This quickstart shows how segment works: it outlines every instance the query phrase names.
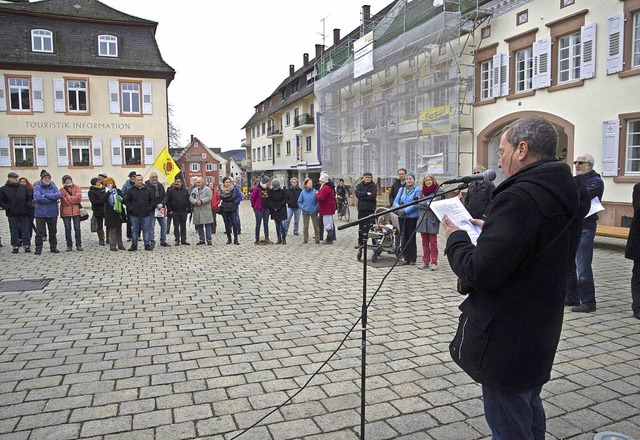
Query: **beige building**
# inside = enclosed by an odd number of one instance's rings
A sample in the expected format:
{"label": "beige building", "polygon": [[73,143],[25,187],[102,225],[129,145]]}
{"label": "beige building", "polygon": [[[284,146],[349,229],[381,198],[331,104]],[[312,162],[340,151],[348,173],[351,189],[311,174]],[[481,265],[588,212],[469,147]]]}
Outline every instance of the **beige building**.
{"label": "beige building", "polygon": [[118,185],[122,185],[131,171],[148,172],[160,150],[168,145],[167,88],[176,72],[163,61],[154,38],[157,23],[122,13],[94,0],[82,0],[72,3],[62,0],[47,0],[38,2],[0,2],[0,92],[0,176],[12,170],[32,181],[37,180],[42,169],[49,171],[57,184],[65,173],[71,175],[76,183],[86,190],[91,179],[102,171],[115,178]]}

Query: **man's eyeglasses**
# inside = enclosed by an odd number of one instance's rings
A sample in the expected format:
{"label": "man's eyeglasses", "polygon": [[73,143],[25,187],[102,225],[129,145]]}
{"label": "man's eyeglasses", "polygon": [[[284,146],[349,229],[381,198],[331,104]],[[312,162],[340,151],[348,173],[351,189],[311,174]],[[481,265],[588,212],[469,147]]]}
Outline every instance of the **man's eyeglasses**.
{"label": "man's eyeglasses", "polygon": [[590,163],[591,162],[579,161],[574,161],[573,164],[576,165],[582,165],[586,163]]}

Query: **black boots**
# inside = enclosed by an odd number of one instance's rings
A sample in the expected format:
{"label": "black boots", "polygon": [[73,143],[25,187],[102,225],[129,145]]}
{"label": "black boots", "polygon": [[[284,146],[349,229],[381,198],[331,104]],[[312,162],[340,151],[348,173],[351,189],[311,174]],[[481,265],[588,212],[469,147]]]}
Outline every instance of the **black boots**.
{"label": "black boots", "polygon": [[238,240],[238,234],[236,233],[234,233],[234,239],[233,243],[236,245],[239,245],[240,244]]}
{"label": "black boots", "polygon": [[232,242],[231,236],[231,232],[228,232],[226,233],[227,237],[227,243],[225,244],[231,244]]}

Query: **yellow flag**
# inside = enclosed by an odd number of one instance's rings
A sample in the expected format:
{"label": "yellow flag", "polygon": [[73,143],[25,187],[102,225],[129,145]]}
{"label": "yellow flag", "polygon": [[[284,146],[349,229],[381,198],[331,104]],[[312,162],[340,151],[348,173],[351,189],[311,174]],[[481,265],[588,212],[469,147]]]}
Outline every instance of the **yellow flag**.
{"label": "yellow flag", "polygon": [[168,151],[166,146],[158,155],[154,161],[154,165],[167,179],[167,184],[170,185],[172,184],[175,177],[180,171],[180,170],[172,158]]}

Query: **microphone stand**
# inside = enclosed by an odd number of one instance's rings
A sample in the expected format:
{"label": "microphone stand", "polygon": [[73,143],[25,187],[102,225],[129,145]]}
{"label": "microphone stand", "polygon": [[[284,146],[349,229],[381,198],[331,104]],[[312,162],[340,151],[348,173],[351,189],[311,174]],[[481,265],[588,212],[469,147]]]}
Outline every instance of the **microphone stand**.
{"label": "microphone stand", "polygon": [[[366,338],[368,318],[367,291],[367,254],[370,225],[373,225],[378,217],[403,209],[408,206],[412,206],[428,200],[433,200],[434,197],[441,197],[446,194],[462,190],[468,188],[470,182],[462,182],[455,188],[428,197],[415,200],[398,207],[392,207],[383,211],[353,221],[339,226],[337,229],[341,230],[365,223],[363,238],[362,254],[363,270],[361,317],[361,349],[362,353],[361,362],[361,404],[360,427],[360,439],[365,440],[365,418],[366,374]],[[393,269],[398,261],[398,256],[392,268]]]}

